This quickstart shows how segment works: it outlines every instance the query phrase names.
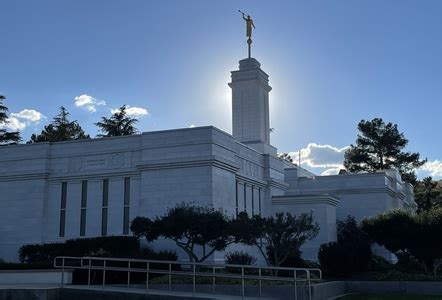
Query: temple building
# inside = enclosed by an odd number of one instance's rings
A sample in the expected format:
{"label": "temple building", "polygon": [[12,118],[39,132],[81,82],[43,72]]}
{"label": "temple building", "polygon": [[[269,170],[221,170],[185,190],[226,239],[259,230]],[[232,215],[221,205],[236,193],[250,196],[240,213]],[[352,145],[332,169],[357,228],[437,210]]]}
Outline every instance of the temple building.
{"label": "temple building", "polygon": [[0,148],[0,258],[13,261],[18,259],[18,249],[25,244],[58,242],[74,238],[116,235],[130,235],[130,221],[137,216],[156,216],[183,201],[222,209],[232,216],[243,210],[251,214],[271,215],[277,212],[312,213],[321,228],[318,236],[302,248],[304,258],[316,260],[320,244],[336,240],[336,221],[354,215],[357,220],[396,208],[415,210],[416,206],[411,185],[403,183],[398,172],[394,170],[367,174],[348,174],[328,176],[318,176],[277,156],[277,148],[270,142],[269,94],[271,90],[268,77],[255,58],[247,58],[239,61],[239,69],[232,72],[230,86],[232,90],[232,134],[211,126],[148,132],[130,136],[8,146]]}

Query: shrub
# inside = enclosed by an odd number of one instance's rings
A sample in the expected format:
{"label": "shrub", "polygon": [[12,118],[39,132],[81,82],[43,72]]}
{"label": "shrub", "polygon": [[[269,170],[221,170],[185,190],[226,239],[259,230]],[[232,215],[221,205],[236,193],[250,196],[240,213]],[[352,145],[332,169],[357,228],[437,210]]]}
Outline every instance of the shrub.
{"label": "shrub", "polygon": [[136,237],[122,236],[112,236],[108,237],[86,238],[67,240],[66,242],[62,243],[37,244],[25,245],[20,248],[19,257],[21,262],[31,264],[36,263],[49,264],[53,263],[53,259],[57,256],[70,256],[79,257],[97,253],[108,256],[117,257],[139,257],[140,253],[139,241]]}
{"label": "shrub", "polygon": [[378,275],[377,280],[388,281],[442,281],[442,276],[436,276],[421,274],[411,274],[395,270],[391,270],[383,274]]}
{"label": "shrub", "polygon": [[399,251],[408,252],[415,258],[424,265],[427,273],[431,273],[436,277],[439,268],[442,267],[442,249],[440,246],[442,243],[442,209],[435,209],[428,211],[424,211],[417,215],[405,211],[397,210],[390,211],[364,220],[362,223],[363,228],[370,236],[374,241],[383,246],[388,250],[394,253],[398,253]]}
{"label": "shrub", "polygon": [[369,262],[368,266],[368,270],[373,271],[385,271],[390,270],[393,268],[393,264],[391,264],[388,260],[381,256],[376,255],[372,255]]}
{"label": "shrub", "polygon": [[144,247],[146,248],[141,249],[141,257],[142,259],[153,260],[176,261],[178,260],[178,256],[176,252],[174,251],[166,250],[162,250],[157,252],[148,247]]}
{"label": "shrub", "polygon": [[398,260],[398,262],[394,265],[394,269],[397,271],[410,274],[420,274],[425,272],[425,266],[415,258],[408,252],[404,251],[398,251],[395,255],[397,256]]}
{"label": "shrub", "polygon": [[225,255],[226,262],[227,264],[242,265],[252,265],[256,262],[256,258],[242,251],[237,251],[233,252],[230,252]]}
{"label": "shrub", "polygon": [[[287,259],[282,262],[279,267],[294,268],[320,268],[319,264],[316,263],[312,261],[305,260],[301,258],[302,252],[299,250],[295,251],[294,251],[288,255]],[[278,271],[278,276],[286,277],[293,276],[293,272],[291,271]],[[270,259],[270,261],[273,265],[273,254],[271,250],[267,252]]]}
{"label": "shrub", "polygon": [[53,269],[53,265],[51,264],[32,264],[16,263],[12,263],[6,262],[0,264],[0,270],[34,270],[49,269]]}
{"label": "shrub", "polygon": [[321,245],[318,255],[318,258],[322,268],[331,275],[347,275],[354,272],[364,271],[367,270],[372,254],[371,249],[371,243],[368,237],[360,228],[353,217],[348,216],[346,220],[338,222],[338,241]]}
{"label": "shrub", "polygon": [[[297,267],[302,268],[304,264],[304,260],[301,257],[302,253],[298,248],[298,250],[291,252],[287,257],[280,265],[280,267]],[[272,249],[269,249],[267,252],[268,257],[271,264],[274,265],[274,257]]]}
{"label": "shrub", "polygon": [[[233,244],[236,240],[231,225],[231,217],[227,216],[223,211],[217,210],[210,206],[196,206],[186,203],[181,203],[174,207],[169,209],[164,215],[151,219],[143,217],[136,217],[131,223],[131,230],[137,237],[145,237],[148,242],[163,238],[171,240],[175,242],[176,246],[181,248],[189,256],[189,261],[196,262],[203,262],[216,251],[223,251],[228,245]],[[203,251],[197,251],[200,246]]]}

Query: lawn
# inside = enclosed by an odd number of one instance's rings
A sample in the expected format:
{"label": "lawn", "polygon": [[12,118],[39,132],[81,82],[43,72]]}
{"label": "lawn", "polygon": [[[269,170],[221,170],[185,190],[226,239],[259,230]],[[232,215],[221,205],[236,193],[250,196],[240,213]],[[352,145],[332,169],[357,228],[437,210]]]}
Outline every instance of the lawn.
{"label": "lawn", "polygon": [[354,295],[349,295],[339,298],[339,300],[419,300],[442,300],[442,296],[437,296],[415,295],[401,295],[395,294],[383,295],[361,294],[356,294]]}

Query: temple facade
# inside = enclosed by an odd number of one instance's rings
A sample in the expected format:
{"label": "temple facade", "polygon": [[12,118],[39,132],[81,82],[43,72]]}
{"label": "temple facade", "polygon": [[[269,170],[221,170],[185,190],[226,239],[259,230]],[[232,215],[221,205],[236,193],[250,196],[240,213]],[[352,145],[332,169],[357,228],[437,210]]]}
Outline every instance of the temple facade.
{"label": "temple facade", "polygon": [[[0,147],[0,259],[18,261],[18,250],[23,244],[58,242],[74,238],[116,235],[130,235],[130,221],[137,216],[153,217],[182,202],[214,206],[233,216],[241,211],[267,216],[277,212],[312,213],[320,227],[320,234],[302,248],[304,258],[315,260],[320,244],[336,240],[336,221],[352,215],[358,220],[397,208],[416,210],[412,187],[402,181],[397,171],[391,170],[376,173],[318,176],[294,164],[278,158],[276,149],[270,142],[269,97],[270,88],[268,77],[255,58],[247,58],[239,62],[239,70],[233,71],[230,86],[232,90],[232,112],[233,132],[230,134],[211,126],[148,132],[131,136],[103,138],[52,143],[41,143]],[[221,253],[214,260],[223,258]]]}

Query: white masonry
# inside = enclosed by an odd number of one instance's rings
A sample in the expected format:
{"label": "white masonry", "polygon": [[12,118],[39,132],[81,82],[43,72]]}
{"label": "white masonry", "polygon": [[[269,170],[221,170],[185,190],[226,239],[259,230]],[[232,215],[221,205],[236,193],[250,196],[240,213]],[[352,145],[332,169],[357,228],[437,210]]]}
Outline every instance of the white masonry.
{"label": "white masonry", "polygon": [[[268,76],[255,58],[240,60],[239,70],[232,72],[232,82],[233,136],[212,126],[149,132],[131,136],[51,143],[43,143],[0,147],[0,259],[18,261],[18,250],[23,244],[58,242],[74,238],[113,235],[130,235],[129,222],[137,216],[153,217],[182,202],[188,202],[220,208],[230,215],[243,211],[253,214],[271,215],[277,212],[312,213],[321,228],[319,235],[303,247],[303,257],[316,260],[318,248],[322,243],[336,240],[336,221],[352,214],[357,220],[396,208],[415,210],[416,206],[411,186],[402,182],[398,173],[394,170],[370,174],[317,176],[298,166],[277,158],[277,149],[270,144],[269,91]],[[173,247],[171,243],[157,242],[154,247]],[[213,259],[222,260],[224,254],[218,253]]]}

